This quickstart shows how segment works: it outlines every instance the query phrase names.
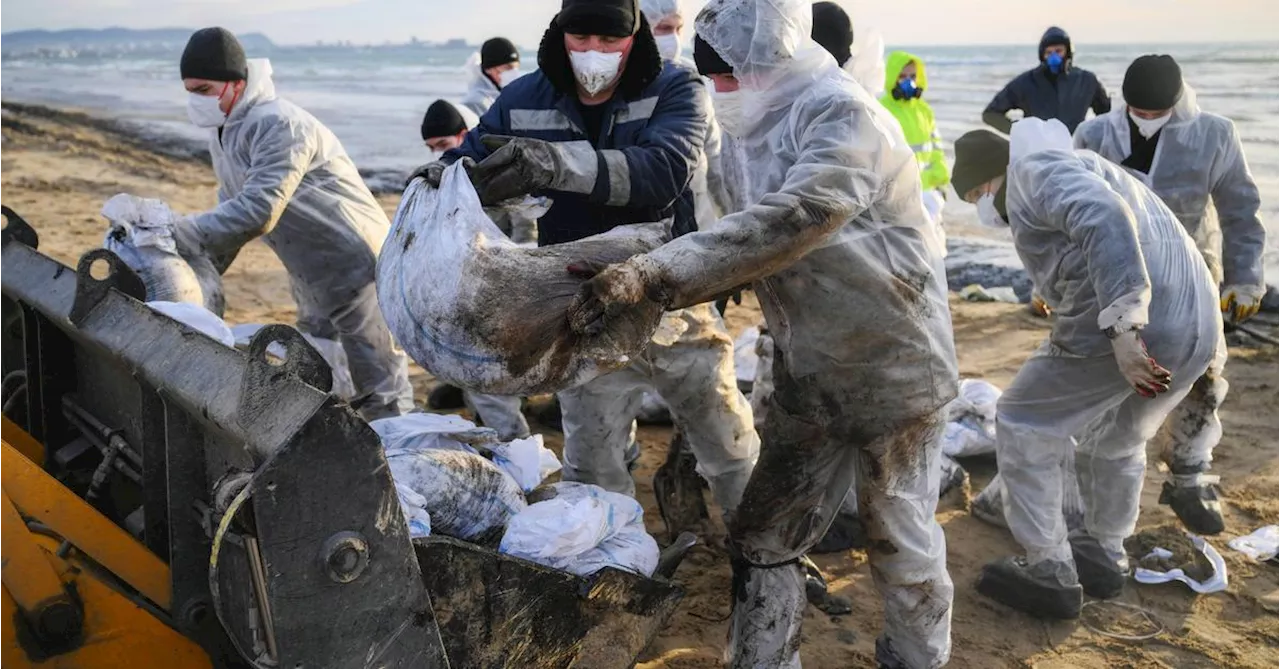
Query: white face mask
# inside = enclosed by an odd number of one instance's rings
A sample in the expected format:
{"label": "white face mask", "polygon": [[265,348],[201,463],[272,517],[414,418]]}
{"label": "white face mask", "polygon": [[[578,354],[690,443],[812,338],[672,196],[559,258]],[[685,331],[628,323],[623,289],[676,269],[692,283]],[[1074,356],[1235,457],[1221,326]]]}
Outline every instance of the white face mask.
{"label": "white face mask", "polygon": [[618,78],[621,66],[623,53],[619,52],[607,53],[596,51],[569,51],[570,62],[577,81],[590,96],[594,96],[606,88]]}
{"label": "white face mask", "polygon": [[1130,111],[1129,116],[1136,126],[1140,134],[1145,138],[1149,139],[1162,129],[1171,119],[1172,114],[1170,113],[1158,118],[1152,119],[1147,119],[1136,116]]}
{"label": "white face mask", "polygon": [[220,108],[219,97],[190,93],[187,106],[187,112],[189,119],[195,126],[203,128],[215,128],[224,126],[227,116]]}
{"label": "white face mask", "polygon": [[522,75],[519,69],[515,67],[515,69],[504,70],[499,75],[499,82],[498,84],[500,89],[505,88]]}
{"label": "white face mask", "polygon": [[674,61],[679,57],[682,47],[678,35],[672,33],[666,35],[656,36],[655,40],[659,53],[664,60]]}
{"label": "white face mask", "polygon": [[1008,223],[1001,217],[995,205],[995,193],[985,193],[978,200],[977,205],[979,222],[983,225],[987,227],[999,229],[1008,229]]}
{"label": "white face mask", "polygon": [[730,92],[716,92],[713,84],[711,84],[711,97],[716,118],[723,131],[734,137],[741,137],[744,130],[741,90]]}

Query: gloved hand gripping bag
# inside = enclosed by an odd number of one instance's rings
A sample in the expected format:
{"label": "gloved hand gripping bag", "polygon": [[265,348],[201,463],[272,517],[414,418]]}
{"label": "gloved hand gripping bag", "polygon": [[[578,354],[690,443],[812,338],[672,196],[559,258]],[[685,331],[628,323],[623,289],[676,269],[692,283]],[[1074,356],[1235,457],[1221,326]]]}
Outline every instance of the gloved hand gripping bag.
{"label": "gloved hand gripping bag", "polygon": [[510,395],[543,394],[570,388],[625,365],[646,346],[661,319],[662,306],[648,302],[612,316],[605,331],[592,337],[571,331],[567,313],[586,278],[569,274],[566,268],[573,262],[602,268],[656,248],[668,240],[668,226],[661,223],[622,225],[602,234],[573,242],[534,249],[517,247],[489,220],[464,170],[456,164],[447,169],[438,190],[416,178],[406,189],[378,262],[377,285],[380,306],[394,336],[409,356],[443,382],[486,393]]}

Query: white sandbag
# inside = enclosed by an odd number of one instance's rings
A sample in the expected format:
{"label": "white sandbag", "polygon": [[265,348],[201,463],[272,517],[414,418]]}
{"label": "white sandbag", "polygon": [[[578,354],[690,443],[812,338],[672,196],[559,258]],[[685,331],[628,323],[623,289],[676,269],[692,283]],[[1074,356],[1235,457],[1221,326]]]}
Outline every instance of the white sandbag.
{"label": "white sandbag", "polygon": [[368,423],[380,437],[387,456],[409,453],[415,453],[432,449],[455,450],[476,453],[475,445],[485,446],[498,444],[497,431],[486,427],[480,427],[460,416],[452,414],[438,414],[422,412],[414,412],[402,415],[374,420]]}
{"label": "white sandbag", "polygon": [[411,538],[417,538],[429,536],[431,531],[430,515],[426,508],[428,503],[427,499],[403,484],[395,483],[397,493]]}
{"label": "white sandbag", "polygon": [[232,331],[221,318],[209,311],[199,304],[184,302],[158,301],[150,301],[146,303],[148,307],[188,326],[231,348],[235,347],[236,341]]}
{"label": "white sandbag", "polygon": [[625,225],[587,239],[535,249],[522,248],[509,240],[487,217],[463,168],[456,164],[447,169],[437,191],[418,178],[406,189],[378,261],[377,283],[380,306],[394,336],[412,358],[443,382],[484,393],[526,396],[554,392],[586,382],[597,375],[622,367],[647,345],[661,318],[661,308],[655,304],[620,315],[602,335],[587,337],[574,334],[568,324],[567,311],[585,280],[565,270],[570,263],[585,263],[601,267],[656,248],[668,238],[666,224]]}
{"label": "white sandbag", "polygon": [[[345,350],[339,341],[317,337],[304,333],[300,334],[316,349],[330,367],[332,376],[332,394],[340,398],[348,400],[354,398],[356,393]],[[246,349],[254,334],[264,326],[260,324],[242,324],[231,327],[236,347]],[[277,343],[273,343],[268,346],[268,353],[279,358],[284,358],[286,354],[284,347]]]}
{"label": "white sandbag", "polygon": [[[1226,590],[1229,584],[1229,578],[1225,561],[1216,549],[1201,537],[1187,534],[1196,549],[1203,554],[1212,569],[1210,576],[1203,580],[1196,580],[1187,575],[1182,568],[1174,568],[1167,572],[1149,569],[1136,565],[1133,575],[1134,580],[1146,584],[1157,584],[1178,581],[1183,583],[1199,594],[1209,594]],[[1157,548],[1153,552],[1156,556],[1166,558],[1173,557],[1172,553],[1165,549]]]}
{"label": "white sandbag", "polygon": [[659,550],[656,542],[644,529],[642,508],[635,499],[588,484],[561,482],[552,485],[556,496],[530,505],[526,510],[512,518],[499,548],[501,552],[583,576],[589,575],[606,566],[650,576],[657,565]]}
{"label": "white sandbag", "polygon": [[125,194],[117,194],[104,203],[101,213],[110,223],[102,246],[114,253],[139,276],[145,286],[147,301],[182,302],[202,305],[212,313],[219,316],[223,314],[225,303],[220,276],[210,260],[198,249],[179,248],[175,238],[174,227],[185,222],[162,201]]}
{"label": "white sandbag", "polygon": [[958,395],[947,407],[949,420],[956,420],[966,415],[974,415],[989,423],[994,424],[997,408],[997,404],[1002,392],[999,388],[988,382],[980,379],[961,379]]}
{"label": "white sandbag", "polygon": [[543,436],[539,434],[526,438],[518,439],[508,443],[495,445],[491,449],[494,463],[514,479],[524,492],[528,492],[539,486],[547,477],[561,470],[562,466],[554,452],[544,446]]}
{"label": "white sandbag", "polygon": [[745,329],[742,333],[734,342],[734,360],[736,375],[736,379],[740,382],[754,383],[759,360],[756,350],[758,341],[760,337],[760,329],[754,325]]}
{"label": "white sandbag", "polygon": [[972,416],[966,416],[961,419],[949,422],[945,425],[941,443],[943,453],[952,457],[969,457],[994,454],[996,447],[996,436],[994,424],[985,423]]}
{"label": "white sandbag", "polygon": [[478,543],[493,543],[502,537],[510,520],[527,507],[522,492],[514,480],[490,461],[479,455],[458,450],[429,449],[416,451],[388,452],[387,461],[394,481],[424,498],[423,508],[429,515],[431,532]]}
{"label": "white sandbag", "polygon": [[1262,527],[1250,534],[1230,540],[1227,545],[1234,550],[1238,551],[1257,561],[1275,560],[1280,552],[1280,526],[1274,525]]}

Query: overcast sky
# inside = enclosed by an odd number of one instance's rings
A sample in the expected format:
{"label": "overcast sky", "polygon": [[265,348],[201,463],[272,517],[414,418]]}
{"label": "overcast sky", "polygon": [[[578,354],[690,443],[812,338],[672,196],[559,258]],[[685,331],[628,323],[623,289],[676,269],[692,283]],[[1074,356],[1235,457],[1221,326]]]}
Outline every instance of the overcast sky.
{"label": "overcast sky", "polygon": [[[401,42],[413,37],[434,41],[459,36],[474,42],[495,35],[508,36],[525,48],[532,48],[559,6],[559,0],[220,0],[8,0],[0,8],[2,30],[122,27],[136,28],[225,26],[239,32],[262,32],[280,44],[349,40],[359,43]],[[1078,43],[1148,43],[1199,41],[1280,41],[1280,3],[1276,0],[842,0],[856,23],[879,29],[888,44],[917,45],[944,44],[1008,44],[1034,42],[1045,27],[1054,23],[1067,29]],[[700,0],[686,2],[690,19],[704,3]]]}

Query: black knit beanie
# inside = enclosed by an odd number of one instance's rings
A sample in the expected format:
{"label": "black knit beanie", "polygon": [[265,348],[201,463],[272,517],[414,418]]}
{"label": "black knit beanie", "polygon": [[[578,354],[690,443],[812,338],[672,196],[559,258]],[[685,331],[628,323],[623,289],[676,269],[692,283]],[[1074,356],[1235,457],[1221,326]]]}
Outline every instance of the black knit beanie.
{"label": "black knit beanie", "polygon": [[243,48],[236,37],[229,31],[220,27],[200,29],[192,35],[185,48],[180,61],[180,71],[182,79],[193,78],[224,82],[246,80],[248,76],[246,58]]}
{"label": "black knit beanie", "polygon": [[454,136],[466,129],[465,121],[454,105],[442,99],[434,102],[428,109],[423,119],[421,127],[421,135],[423,140],[440,137]]}
{"label": "black knit beanie", "polygon": [[733,74],[733,68],[704,40],[699,35],[695,35],[694,44],[694,61],[700,75],[707,76],[714,74]]}
{"label": "black knit beanie", "polygon": [[1008,138],[988,129],[980,129],[965,133],[954,142],[955,159],[951,182],[957,194],[962,197],[971,190],[1007,172],[1010,155]]}
{"label": "black knit beanie", "polygon": [[1150,111],[1161,111],[1174,107],[1183,95],[1183,82],[1180,67],[1172,57],[1167,55],[1144,55],[1135,60],[1126,71],[1122,89],[1124,99],[1127,105],[1133,108]]}
{"label": "black knit beanie", "polygon": [[826,49],[842,67],[851,57],[851,48],[854,36],[851,20],[847,13],[836,3],[824,1],[813,4],[813,23],[811,33],[812,39]]}
{"label": "black knit beanie", "polygon": [[481,68],[486,69],[511,63],[518,63],[520,59],[519,52],[511,41],[505,38],[495,37],[484,42],[480,50],[481,58]]}
{"label": "black knit beanie", "polygon": [[637,0],[562,0],[562,5],[555,21],[566,34],[577,35],[597,35],[623,38],[635,35],[639,27],[640,10]]}

